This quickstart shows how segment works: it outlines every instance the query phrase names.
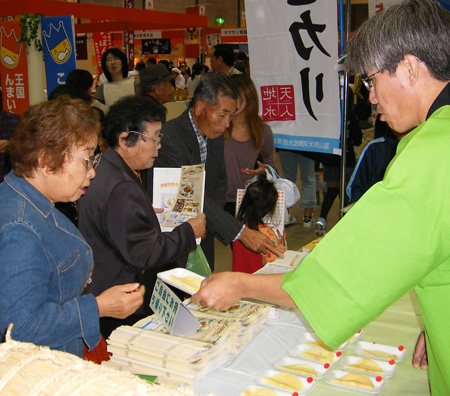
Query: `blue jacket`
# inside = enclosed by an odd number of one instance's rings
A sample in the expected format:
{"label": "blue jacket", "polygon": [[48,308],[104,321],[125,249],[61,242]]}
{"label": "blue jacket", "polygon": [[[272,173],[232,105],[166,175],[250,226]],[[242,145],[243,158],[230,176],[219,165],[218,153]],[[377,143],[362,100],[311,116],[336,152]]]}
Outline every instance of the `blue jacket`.
{"label": "blue jacket", "polygon": [[355,202],[374,184],[382,180],[384,176],[387,166],[395,155],[397,145],[399,141],[390,131],[385,136],[374,140],[367,144],[360,156],[346,189],[345,206]]}
{"label": "blue jacket", "polygon": [[98,306],[93,295],[81,295],[92,267],[92,251],[74,225],[52,205],[50,201],[24,179],[16,176],[11,171],[0,186],[0,334],[3,340],[8,324],[13,323],[12,338],[19,341],[30,342],[82,356],[85,343],[90,350],[97,345],[100,339]]}

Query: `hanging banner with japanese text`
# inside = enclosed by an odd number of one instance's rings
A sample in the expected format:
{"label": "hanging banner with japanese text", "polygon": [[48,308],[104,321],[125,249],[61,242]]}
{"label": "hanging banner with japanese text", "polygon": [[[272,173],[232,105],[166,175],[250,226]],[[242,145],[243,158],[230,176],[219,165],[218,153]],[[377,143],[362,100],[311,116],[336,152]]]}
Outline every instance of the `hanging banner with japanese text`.
{"label": "hanging banner with japanese text", "polygon": [[377,14],[381,12],[385,9],[395,4],[399,4],[404,0],[369,0],[368,4],[369,18],[370,18]]}
{"label": "hanging banner with japanese text", "polygon": [[21,115],[29,105],[27,61],[25,44],[17,43],[17,39],[20,35],[21,30],[19,25],[20,21],[12,21],[4,22],[0,21],[0,33],[1,37],[0,48],[1,55],[0,64],[0,69],[2,93],[3,105],[3,110],[11,112],[16,114]]}
{"label": "hanging banner with japanese text", "polygon": [[[111,33],[107,32],[93,32],[92,36],[97,63],[98,76],[100,76],[102,73],[101,61],[103,53],[108,49],[112,47],[112,40]],[[108,22],[108,20],[92,20],[92,22],[99,23]]]}
{"label": "hanging banner with japanese text", "polygon": [[260,95],[261,113],[274,132],[275,146],[279,148],[330,153],[340,153],[339,146],[341,121],[339,96],[338,55],[338,36],[337,5],[335,1],[323,0],[246,0],[247,31],[251,64],[251,76]]}
{"label": "hanging banner with japanese text", "polygon": [[74,20],[73,16],[58,16],[56,17],[47,17],[41,18],[42,34],[42,40],[44,51],[45,70],[47,90],[48,95],[59,85],[63,85],[69,72],[76,68],[75,38],[74,31]]}

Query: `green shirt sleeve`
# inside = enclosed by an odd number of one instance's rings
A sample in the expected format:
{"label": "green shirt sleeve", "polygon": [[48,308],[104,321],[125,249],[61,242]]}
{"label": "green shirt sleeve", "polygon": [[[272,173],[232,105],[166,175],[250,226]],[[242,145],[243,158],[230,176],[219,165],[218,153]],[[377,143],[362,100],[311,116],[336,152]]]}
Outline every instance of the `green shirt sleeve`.
{"label": "green shirt sleeve", "polygon": [[[319,336],[330,346],[336,347],[379,315],[390,305],[413,287],[417,287],[418,296],[436,293],[436,285],[446,284],[447,300],[450,304],[450,204],[450,183],[443,181],[448,180],[450,136],[446,127],[450,122],[450,107],[446,106],[445,114],[440,110],[436,111],[431,118],[400,141],[397,154],[387,169],[384,180],[374,185],[301,263],[295,272],[283,277],[282,288],[288,293]],[[425,322],[428,312],[439,310],[442,305],[442,293],[436,294],[434,304],[429,301],[426,308],[421,307]],[[427,290],[422,293],[419,289],[424,286]],[[444,265],[447,271],[442,271]]]}

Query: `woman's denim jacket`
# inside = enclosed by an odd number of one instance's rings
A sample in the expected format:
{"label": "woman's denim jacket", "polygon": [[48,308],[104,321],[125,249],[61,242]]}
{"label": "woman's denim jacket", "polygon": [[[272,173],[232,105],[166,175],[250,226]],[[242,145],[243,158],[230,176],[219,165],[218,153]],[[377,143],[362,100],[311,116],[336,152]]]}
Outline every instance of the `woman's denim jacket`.
{"label": "woman's denim jacket", "polygon": [[92,252],[82,236],[72,223],[54,207],[52,203],[23,178],[15,176],[12,170],[0,186],[0,333],[3,340],[9,323],[13,323],[12,338],[18,341],[30,342],[82,356],[85,344],[92,350],[100,340],[98,306],[93,295],[81,295],[93,264]]}

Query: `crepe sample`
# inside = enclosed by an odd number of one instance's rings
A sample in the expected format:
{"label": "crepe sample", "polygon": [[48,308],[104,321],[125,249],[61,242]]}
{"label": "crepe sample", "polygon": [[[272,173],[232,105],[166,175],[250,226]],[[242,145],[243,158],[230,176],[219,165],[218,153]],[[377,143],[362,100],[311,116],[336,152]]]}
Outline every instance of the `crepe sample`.
{"label": "crepe sample", "polygon": [[364,358],[362,358],[355,363],[344,366],[345,369],[366,372],[371,374],[384,375],[384,370],[374,361],[370,359]]}
{"label": "crepe sample", "polygon": [[398,359],[398,356],[390,353],[388,352],[377,350],[363,350],[362,349],[361,354],[375,357],[388,360],[394,360]]}
{"label": "crepe sample", "polygon": [[330,347],[321,340],[316,340],[318,341],[306,341],[304,342],[305,344],[319,346],[325,349],[331,349],[336,350],[340,348],[332,348]]}
{"label": "crepe sample", "polygon": [[172,275],[168,277],[173,283],[178,284],[184,288],[193,292],[197,292],[200,288],[202,280],[199,278],[193,276],[181,277],[177,277]]}
{"label": "crepe sample", "polygon": [[301,351],[301,356],[305,358],[323,363],[331,363],[333,362],[335,357],[335,353],[334,352],[319,346],[314,346],[314,347],[307,349],[302,352]]}
{"label": "crepe sample", "polygon": [[374,386],[370,378],[365,375],[361,374],[355,374],[351,373],[339,378],[332,378],[331,381],[336,384],[368,390],[374,390]]}
{"label": "crepe sample", "polygon": [[281,373],[271,377],[263,377],[263,381],[268,384],[274,386],[293,392],[298,392],[303,388],[303,384],[301,380],[296,376],[292,374],[286,373]]}
{"label": "crepe sample", "polygon": [[254,389],[248,389],[242,392],[242,396],[277,396],[277,394],[275,391],[268,389],[256,388],[252,388]]}
{"label": "crepe sample", "polygon": [[317,372],[312,366],[305,364],[291,364],[293,365],[289,365],[279,366],[280,369],[283,369],[305,375],[313,377],[317,377]]}
{"label": "crepe sample", "polygon": [[191,389],[181,388],[174,390],[163,386],[153,385],[129,373],[89,362],[69,353],[52,350],[46,347],[11,340],[8,333],[5,343],[0,344],[0,394],[17,396],[26,395],[55,396],[75,395],[136,396],[142,395],[163,396],[176,396],[195,395]]}

